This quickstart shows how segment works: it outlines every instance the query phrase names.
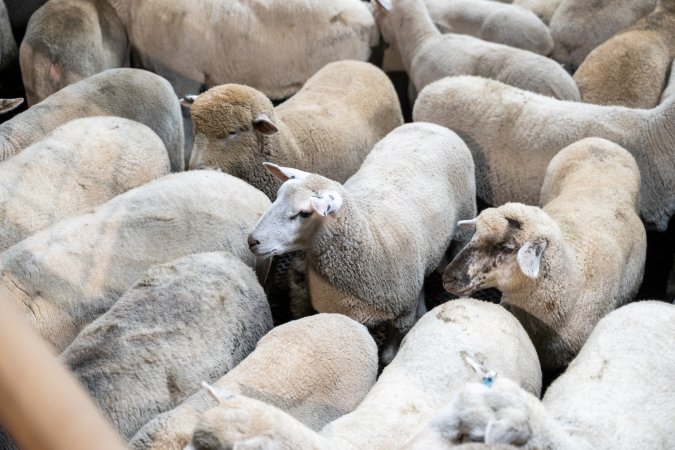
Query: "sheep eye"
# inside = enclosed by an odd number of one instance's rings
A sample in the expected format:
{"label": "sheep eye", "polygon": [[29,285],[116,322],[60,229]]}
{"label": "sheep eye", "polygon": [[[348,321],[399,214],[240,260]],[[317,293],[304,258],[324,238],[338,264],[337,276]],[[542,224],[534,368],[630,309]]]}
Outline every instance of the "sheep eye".
{"label": "sheep eye", "polygon": [[299,213],[300,217],[304,218],[308,218],[313,213],[310,211],[300,211]]}

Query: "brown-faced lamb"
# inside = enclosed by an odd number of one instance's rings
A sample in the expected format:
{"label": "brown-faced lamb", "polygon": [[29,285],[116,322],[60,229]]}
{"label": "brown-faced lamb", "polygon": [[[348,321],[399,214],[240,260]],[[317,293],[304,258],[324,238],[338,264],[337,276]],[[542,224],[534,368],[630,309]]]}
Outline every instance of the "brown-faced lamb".
{"label": "brown-faced lamb", "polygon": [[25,150],[0,164],[0,252],[40,230],[63,219],[82,214],[122,193],[167,174],[170,170],[168,156],[163,142],[153,131],[143,124],[123,118],[102,116],[79,119],[68,122],[52,131],[43,139],[29,146]]}
{"label": "brown-faced lamb", "polygon": [[471,299],[460,299],[440,305],[423,316],[408,334],[393,362],[386,367],[369,393],[354,411],[330,423],[317,433],[288,414],[270,404],[238,394],[230,394],[221,400],[221,406],[206,412],[195,429],[191,449],[202,450],[208,448],[241,448],[259,442],[267,443],[272,448],[297,449],[368,449],[380,450],[398,448],[407,441],[446,404],[449,395],[477,377],[470,360],[514,378],[526,391],[538,396],[541,385],[541,373],[534,348],[525,331],[514,317],[498,305]]}
{"label": "brown-faced lamb", "polygon": [[675,370],[675,354],[672,350],[672,343],[675,338],[675,306],[664,302],[642,301],[621,307],[601,320],[572,364],[547,390],[542,400],[523,390],[507,376],[497,375],[491,388],[477,383],[469,384],[454,396],[448,407],[435,419],[440,435],[450,443],[460,442],[469,432],[472,439],[492,444],[514,444],[520,449],[592,450],[668,449],[675,447],[675,385],[672,374]]}
{"label": "brown-faced lamb", "polygon": [[228,252],[213,252],[188,255],[151,268],[105,313],[84,328],[59,357],[60,361],[73,372],[115,426],[122,437],[128,440],[145,424],[155,416],[177,406],[198,389],[201,380],[215,381],[234,367],[252,351],[259,339],[272,328],[272,319],[265,294],[252,268]]}
{"label": "brown-faced lamb", "polygon": [[372,0],[371,4],[382,33],[384,41],[398,47],[403,65],[417,93],[428,84],[447,76],[466,75],[474,75],[496,79],[520,88],[562,99],[573,100],[580,100],[578,89],[573,79],[558,63],[544,56],[517,48],[485,41],[471,36],[456,33],[442,34],[434,25],[424,5],[423,0]]}
{"label": "brown-faced lamb", "polygon": [[600,138],[587,138],[566,147],[555,156],[549,165],[541,191],[541,208],[514,203],[484,210],[470,225],[476,228],[473,238],[446,268],[443,277],[444,288],[455,295],[465,295],[486,288],[498,288],[502,293],[501,303],[519,319],[531,337],[539,355],[543,369],[559,369],[565,367],[577,353],[598,321],[609,312],[633,299],[642,281],[646,254],[646,233],[637,212],[640,173],[633,157],[618,145]]}
{"label": "brown-faced lamb", "polygon": [[7,159],[43,137],[57,127],[73,119],[102,115],[122,117],[145,124],[161,138],[167,150],[173,171],[181,171],[184,167],[183,132],[180,106],[172,89],[168,82],[161,77],[143,70],[123,68],[108,70],[75,83],[53,94],[46,99],[0,125],[0,161]]}
{"label": "brown-faced lamb", "polygon": [[586,137],[601,137],[616,143],[630,152],[637,161],[641,174],[640,213],[648,228],[666,230],[670,216],[675,210],[675,159],[673,155],[675,147],[675,96],[667,97],[663,103],[650,110],[562,101],[528,92],[491,80],[475,77],[449,77],[428,86],[420,93],[413,111],[413,120],[440,124],[457,132],[469,146],[476,162],[477,195],[490,205],[499,205],[510,201],[538,204],[541,187],[548,163],[560,149]]}
{"label": "brown-faced lamb", "polygon": [[437,125],[417,123],[402,125],[390,133],[374,147],[356,174],[342,184],[323,176],[267,163],[265,167],[283,182],[275,201],[255,226],[248,239],[251,250],[260,256],[267,257],[299,250],[306,250],[308,283],[312,306],[318,311],[342,313],[368,326],[388,324],[388,341],[382,352],[383,363],[391,361],[401,337],[409,330],[424,310],[423,279],[437,268],[453,239],[456,221],[473,217],[476,210],[472,159],[467,147],[455,133]]}
{"label": "brown-faced lamb", "polygon": [[269,205],[269,201],[264,194],[237,178],[215,171],[191,171],[165,176],[124,193],[103,204],[91,213],[64,220],[21,241],[0,254],[0,282],[14,294],[14,302],[43,336],[59,353],[70,343],[81,329],[110,308],[150,266],[193,253],[209,251],[228,250],[251,266],[255,266],[255,259],[246,246],[246,234]]}
{"label": "brown-faced lamb", "polygon": [[367,329],[363,326],[345,316],[337,314],[318,314],[277,326],[261,339],[253,352],[238,365],[209,388],[210,396],[205,389],[196,393],[172,411],[157,416],[136,433],[129,445],[136,450],[182,450],[190,441],[201,414],[219,404],[222,391],[232,392],[267,402],[291,415],[311,429],[317,431],[329,423],[356,408],[375,382],[377,371],[377,348]]}
{"label": "brown-faced lamb", "polygon": [[675,0],[659,0],[656,8],[653,12],[597,47],[587,56],[574,75],[584,102],[607,105],[619,105],[634,108],[648,109],[657,106],[666,84],[672,61],[675,56]]}

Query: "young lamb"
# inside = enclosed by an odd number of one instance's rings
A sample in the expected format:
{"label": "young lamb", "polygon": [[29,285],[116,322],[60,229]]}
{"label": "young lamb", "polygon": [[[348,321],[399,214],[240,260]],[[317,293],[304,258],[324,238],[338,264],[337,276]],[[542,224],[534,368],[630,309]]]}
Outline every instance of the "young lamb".
{"label": "young lamb", "polygon": [[641,18],[653,11],[658,0],[562,0],[552,17],[550,21],[550,29],[554,42],[553,58],[557,61],[564,64],[573,72],[593,49],[623,29],[631,25]]}
{"label": "young lamb", "polygon": [[329,62],[347,59],[367,61],[371,52],[370,48],[377,46],[379,37],[374,19],[366,4],[359,0],[242,0],[234,2],[206,0],[109,0],[127,30],[130,42],[143,61],[154,69],[158,67],[209,88],[223,83],[234,83],[250,85],[273,99],[282,99],[291,96],[316,72]]}
{"label": "young lamb", "polygon": [[222,391],[233,392],[267,402],[291,415],[311,429],[317,431],[339,417],[354,410],[367,394],[376,380],[377,368],[377,348],[367,329],[363,326],[345,316],[337,314],[318,314],[277,326],[261,339],[253,352],[238,365],[219,380],[209,390],[217,402],[204,390],[194,394],[175,409],[157,416],[137,433],[130,442],[130,446],[137,450],[182,450],[190,441],[200,415],[217,404]]}
{"label": "young lamb", "polygon": [[0,70],[7,68],[9,65],[13,63],[16,58],[18,53],[17,44],[13,35],[6,6],[3,0],[0,0]]}
{"label": "young lamb", "polygon": [[393,362],[386,367],[369,393],[354,411],[330,423],[317,433],[274,406],[242,395],[224,395],[219,407],[206,412],[195,429],[192,444],[193,449],[218,448],[232,448],[231,444],[244,445],[265,438],[278,448],[327,449],[385,449],[398,448],[409,439],[446,404],[448,396],[477,377],[471,360],[518,380],[523,388],[537,396],[541,386],[541,373],[534,348],[526,333],[516,319],[499,305],[472,299],[460,299],[442,304],[423,316],[408,334]]}
{"label": "young lamb", "polygon": [[563,0],[514,0],[513,4],[530,10],[534,13],[548,26],[554,13],[562,1]]}
{"label": "young lamb", "polygon": [[265,294],[251,268],[229,252],[214,252],[188,255],[150,268],[109,310],[83,329],[59,357],[60,361],[72,371],[116,427],[122,437],[128,440],[145,424],[158,414],[174,408],[198,389],[201,380],[215,381],[233,368],[251,352],[260,338],[272,328],[272,319]]}
{"label": "young lamb", "polygon": [[384,72],[371,64],[357,61],[342,61],[326,65],[310,79],[295,96],[275,108],[263,93],[248,86],[231,84],[215,87],[196,97],[190,107],[194,128],[194,142],[189,169],[208,167],[221,169],[250,183],[274,200],[278,186],[277,180],[263,169],[262,163],[267,161],[321,174],[343,182],[357,170],[375,143],[403,122],[399,101],[394,87]]}
{"label": "young lamb", "polygon": [[633,157],[618,145],[600,138],[587,138],[566,147],[555,156],[549,165],[541,192],[541,208],[514,203],[484,210],[470,225],[475,226],[475,234],[469,243],[444,270],[443,283],[446,290],[457,295],[465,295],[486,288],[497,288],[503,293],[501,303],[520,320],[533,341],[544,369],[564,368],[580,349],[595,325],[604,315],[632,299],[641,284],[646,255],[646,232],[637,213],[640,173]]}
{"label": "young lamb", "polygon": [[608,105],[619,105],[634,108],[648,109],[657,106],[666,82],[675,53],[675,0],[659,0],[656,9],[627,29],[619,33],[594,49],[586,58],[574,74],[574,79],[578,83],[583,102]]}
{"label": "young lamb", "polygon": [[255,260],[246,245],[246,234],[271,203],[263,194],[239,179],[214,171],[193,171],[168,175],[119,195],[88,214],[64,220],[21,241],[0,254],[0,282],[14,294],[14,303],[59,353],[71,342],[82,328],[106,311],[150,266],[193,253],[209,251],[228,250],[253,267]]}
{"label": "young lamb", "polygon": [[68,122],[8,160],[0,163],[0,252],[40,230],[63,219],[82,214],[122,193],[167,174],[171,170],[165,146],[158,136],[146,126],[137,122],[118,117],[89,117]]}
{"label": "young lamb", "polygon": [[537,205],[545,171],[549,162],[561,148],[586,137],[601,137],[616,143],[629,151],[637,161],[641,174],[640,213],[648,228],[665,231],[670,217],[675,210],[675,160],[673,153],[675,146],[675,95],[654,109],[645,110],[562,101],[520,90],[495,81],[474,77],[449,77],[428,86],[420,93],[413,111],[413,120],[440,124],[454,130],[464,139],[474,155],[478,196],[491,205],[499,205],[511,201]]}
{"label": "young lamb", "polygon": [[108,70],[75,83],[51,95],[43,101],[0,125],[0,162],[7,159],[43,137],[57,127],[73,119],[102,115],[117,116],[141,122],[151,128],[162,140],[167,150],[173,171],[183,170],[183,132],[180,106],[172,89],[168,82],[161,77],[143,70],[122,68]]}
{"label": "young lamb", "polygon": [[415,88],[418,92],[428,84],[447,76],[466,75],[474,75],[496,79],[520,88],[566,100],[580,100],[577,86],[571,76],[558,64],[549,58],[517,48],[485,41],[471,36],[453,33],[443,34],[435,27],[424,5],[423,0],[372,0],[373,12],[382,32],[384,41],[398,47],[403,65]]}
{"label": "young lamb", "polygon": [[592,450],[670,449],[675,447],[675,385],[672,374],[675,370],[675,355],[671,348],[675,336],[675,305],[656,301],[643,301],[621,307],[601,320],[572,364],[548,389],[542,401],[523,390],[505,376],[497,375],[492,387],[472,383],[456,394],[451,403],[435,420],[441,435],[452,444],[468,437],[490,443],[512,443],[521,449]]}
{"label": "young lamb", "polygon": [[389,362],[395,353],[397,342],[412,326],[424,308],[423,289],[424,277],[436,269],[453,239],[457,219],[474,217],[476,209],[472,159],[467,147],[455,133],[437,125],[417,123],[401,125],[376,144],[358,171],[344,185],[322,176],[269,164],[264,166],[284,183],[280,188],[276,200],[255,226],[248,239],[251,250],[258,255],[265,257],[301,250],[307,251],[307,276],[312,305],[317,311],[342,313],[367,326],[374,326],[384,322],[390,326],[389,341],[382,353],[383,362]]}
{"label": "young lamb", "polygon": [[46,3],[33,14],[29,20],[25,36],[21,43],[19,56],[23,81],[29,106],[34,105],[55,92],[73,83],[108,69],[122,67],[128,64],[128,44],[125,30],[115,12],[106,0],[51,0]]}

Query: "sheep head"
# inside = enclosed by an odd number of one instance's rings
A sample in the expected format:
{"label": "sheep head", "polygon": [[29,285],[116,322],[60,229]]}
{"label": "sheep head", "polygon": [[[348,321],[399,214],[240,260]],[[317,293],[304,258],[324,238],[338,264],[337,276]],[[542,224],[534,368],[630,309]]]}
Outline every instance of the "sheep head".
{"label": "sheep head", "polygon": [[475,231],[471,240],[444,270],[443,283],[446,290],[457,295],[466,295],[481,289],[494,287],[504,292],[516,291],[525,283],[531,282],[540,276],[540,263],[547,246],[553,222],[540,208],[514,203],[509,203],[499,208],[490,208],[483,211],[475,220],[458,222],[458,227],[474,227]]}
{"label": "sheep head", "polygon": [[342,206],[341,184],[321,176],[286,167],[282,167],[269,163],[264,163],[265,168],[283,183],[278,192],[276,199],[255,226],[248,238],[249,248],[256,254],[262,256],[271,256],[308,248],[318,231],[327,220],[332,220]]}

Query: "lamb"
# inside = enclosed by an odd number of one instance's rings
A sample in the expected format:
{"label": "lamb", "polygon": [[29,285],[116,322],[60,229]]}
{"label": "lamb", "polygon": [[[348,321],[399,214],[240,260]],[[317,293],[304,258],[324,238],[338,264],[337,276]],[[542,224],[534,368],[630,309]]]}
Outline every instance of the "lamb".
{"label": "lamb", "polygon": [[633,108],[649,109],[658,105],[675,53],[675,0],[659,0],[655,10],[624,31],[619,33],[594,49],[586,58],[575,73],[574,78],[578,85],[584,102],[607,105],[620,105]]}
{"label": "lamb", "polygon": [[6,286],[14,295],[14,302],[49,343],[59,352],[63,351],[82,328],[109,309],[149,267],[188,254],[209,251],[228,250],[253,267],[256,260],[247,247],[245,234],[270,204],[265,195],[238,179],[216,171],[192,171],[165,176],[116,197],[87,214],[64,220],[14,245],[0,254],[0,285]]}
{"label": "lamb", "polygon": [[585,138],[561,150],[549,164],[541,191],[541,208],[514,203],[484,210],[469,226],[475,226],[475,234],[469,243],[444,270],[443,283],[446,290],[457,295],[466,295],[481,289],[494,287],[502,292],[502,304],[520,320],[534,342],[543,368],[551,370],[564,368],[578,352],[596,324],[604,315],[633,299],[642,281],[646,255],[646,233],[637,212],[640,174],[634,159],[627,151],[612,142],[598,138]]}
{"label": "lamb", "polygon": [[506,376],[499,375],[491,388],[472,383],[455,395],[450,405],[436,421],[442,425],[442,434],[450,442],[458,442],[467,430],[472,430],[472,437],[490,443],[512,443],[523,449],[603,449],[673,448],[675,444],[675,432],[672,425],[675,418],[675,385],[672,374],[675,369],[675,356],[672,351],[672,343],[675,336],[675,306],[660,301],[642,301],[621,307],[601,320],[572,364],[548,389],[542,401],[521,389]]}
{"label": "lamb", "polygon": [[68,122],[53,131],[15,156],[0,164],[0,252],[40,230],[63,219],[82,214],[122,193],[167,174],[170,169],[166,148],[158,136],[146,126],[137,122],[117,117],[89,117]]}
{"label": "lamb", "polygon": [[562,0],[514,0],[512,5],[520,6],[528,9],[535,13],[547,26],[550,22],[552,17]]}
{"label": "lamb", "polygon": [[593,49],[623,29],[631,25],[652,11],[656,5],[657,0],[597,0],[590,2],[586,0],[562,0],[552,17],[550,21],[550,29],[554,42],[553,58],[566,66],[573,72]]}
{"label": "lamb", "polygon": [[473,75],[496,79],[520,88],[562,99],[580,100],[578,89],[572,77],[556,62],[541,55],[516,48],[489,42],[470,36],[458,34],[442,34],[435,28],[422,0],[372,0],[373,12],[382,32],[384,41],[398,47],[404,67],[417,92],[429,84],[446,76]]}
{"label": "lamb", "polygon": [[388,341],[382,353],[382,362],[388,363],[395,353],[398,341],[412,326],[424,310],[423,281],[440,263],[453,238],[456,221],[476,216],[473,160],[466,146],[456,134],[438,125],[418,123],[401,125],[376,144],[358,171],[344,185],[322,176],[267,163],[264,167],[283,182],[276,200],[255,226],[248,238],[250,249],[262,258],[299,250],[307,251],[307,277],[312,306],[318,311],[343,313],[368,327],[385,323],[389,326]]}
{"label": "lamb", "polygon": [[150,268],[109,310],[83,329],[59,357],[60,361],[76,375],[120,433],[127,440],[156,415],[175,407],[197,390],[200,380],[214,381],[232,369],[252,351],[259,339],[272,328],[272,319],[266,297],[252,269],[238,258],[227,252],[212,252],[188,255]]}
{"label": "lamb", "polygon": [[235,2],[204,0],[109,0],[127,30],[131,44],[149,69],[171,71],[183,78],[208,88],[225,83],[248,84],[274,99],[284,99],[295,93],[312,75],[329,62],[347,59],[367,60],[371,54],[370,47],[377,47],[379,36],[374,19],[366,4],[359,0],[278,0],[274,1],[246,0]]}
{"label": "lamb", "polygon": [[[333,449],[385,449],[398,448],[404,443],[447,402],[446,398],[476,376],[469,359],[516,379],[526,391],[538,396],[541,385],[541,373],[534,348],[522,327],[514,317],[498,305],[471,299],[458,299],[441,305],[424,315],[406,337],[395,359],[382,373],[373,388],[354,411],[332,422],[317,433],[274,406],[237,394],[224,396],[219,407],[206,412],[195,429],[192,444],[193,448],[229,448],[235,441],[239,446],[264,437],[280,446],[272,448]],[[208,442],[223,445],[207,447]]]}
{"label": "lamb", "polygon": [[248,86],[229,84],[213,88],[192,99],[191,114],[194,126],[194,142],[190,163],[190,170],[205,167],[217,168],[247,181],[274,200],[278,186],[277,180],[263,169],[262,162],[268,161],[319,173],[343,182],[356,171],[374,144],[403,122],[399,101],[395,89],[385,73],[371,64],[357,61],[341,61],[327,65],[314,75],[295,96],[275,108],[263,93]]}
{"label": "lamb", "polygon": [[55,128],[73,119],[102,115],[117,116],[137,121],[150,127],[163,141],[168,153],[172,171],[183,171],[183,133],[180,106],[168,82],[155,74],[138,69],[123,68],[108,70],[68,86],[36,105],[0,125],[0,161],[5,160],[42,138]]}
{"label": "lamb", "polygon": [[[367,329],[353,320],[338,314],[318,314],[277,326],[259,341],[254,351],[237,366],[217,381],[208,391],[219,401],[221,391],[233,392],[268,402],[291,415],[311,429],[317,431],[332,421],[356,408],[375,382],[377,371],[377,348]],[[131,440],[130,446],[137,450],[182,450],[189,442],[201,414],[217,404],[205,391],[200,391],[173,410],[158,416],[142,428]]]}
{"label": "lamb", "polygon": [[468,143],[476,162],[477,195],[491,206],[513,201],[537,205],[546,167],[553,157],[561,148],[586,137],[601,137],[616,143],[630,152],[637,161],[641,174],[640,213],[648,228],[664,231],[675,208],[675,159],[672,154],[675,147],[675,95],[656,108],[645,110],[560,101],[520,90],[495,81],[474,77],[454,77],[441,80],[422,90],[413,110],[413,120],[440,124],[457,132]]}
{"label": "lamb", "polygon": [[3,0],[0,0],[0,70],[4,69],[14,62],[18,54],[17,45],[13,35],[6,6]]}

